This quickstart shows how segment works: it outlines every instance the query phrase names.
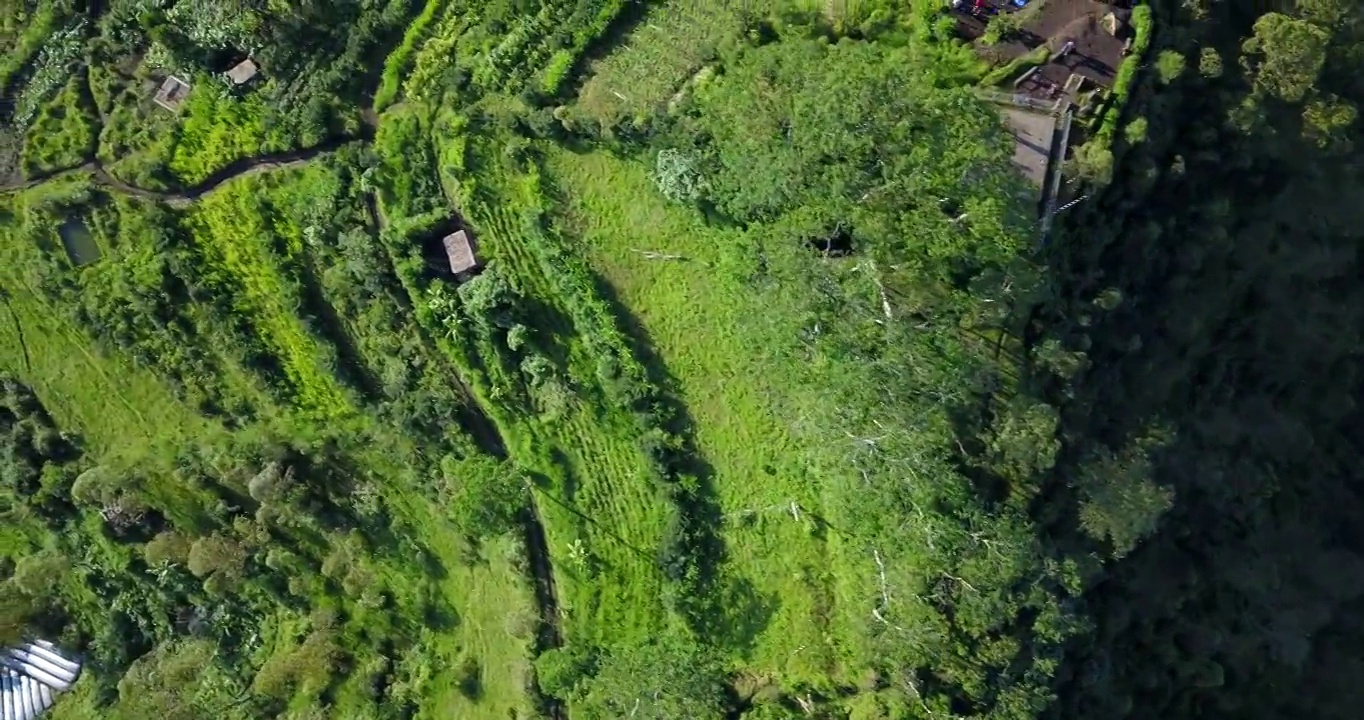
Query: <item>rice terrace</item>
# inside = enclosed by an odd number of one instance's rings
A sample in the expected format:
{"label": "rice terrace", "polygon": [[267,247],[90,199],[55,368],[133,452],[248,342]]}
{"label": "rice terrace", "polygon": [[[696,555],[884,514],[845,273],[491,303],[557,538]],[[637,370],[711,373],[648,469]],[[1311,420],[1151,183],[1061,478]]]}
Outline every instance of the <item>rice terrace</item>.
{"label": "rice terrace", "polygon": [[1364,10],[1342,0],[1261,5],[1231,0],[0,0],[0,678],[0,717],[28,720],[482,720],[984,720],[1352,717],[1359,691],[1340,674],[1361,666],[1364,551],[1348,527],[1364,503],[1353,477],[1360,318],[1353,238],[1361,87],[1348,70],[1364,43]]}

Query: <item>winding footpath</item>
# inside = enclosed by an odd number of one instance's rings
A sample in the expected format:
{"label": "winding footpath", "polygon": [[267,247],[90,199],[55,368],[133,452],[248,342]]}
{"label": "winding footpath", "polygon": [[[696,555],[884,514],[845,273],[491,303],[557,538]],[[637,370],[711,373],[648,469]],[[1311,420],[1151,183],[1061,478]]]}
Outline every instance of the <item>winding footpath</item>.
{"label": "winding footpath", "polygon": [[341,137],[310,148],[244,158],[231,163],[197,184],[177,190],[156,190],[134,186],[115,177],[97,159],[57,172],[15,182],[0,182],[0,193],[22,192],[64,178],[88,174],[94,184],[131,196],[154,201],[164,202],[174,207],[184,207],[231,181],[261,173],[300,167],[322,156],[334,152],[345,145],[369,143],[369,132],[357,137]]}

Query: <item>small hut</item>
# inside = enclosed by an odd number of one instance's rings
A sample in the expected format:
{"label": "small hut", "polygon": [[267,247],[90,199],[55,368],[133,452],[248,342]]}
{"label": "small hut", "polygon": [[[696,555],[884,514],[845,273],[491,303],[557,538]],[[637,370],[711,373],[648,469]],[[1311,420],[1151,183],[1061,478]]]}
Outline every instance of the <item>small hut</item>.
{"label": "small hut", "polygon": [[191,88],[190,84],[172,75],[165,79],[153,98],[155,103],[173,112],[177,112],[188,96]]}
{"label": "small hut", "polygon": [[448,259],[451,273],[457,275],[474,272],[479,268],[480,264],[477,257],[477,245],[474,239],[464,230],[459,230],[441,239]]}
{"label": "small hut", "polygon": [[259,71],[258,67],[251,58],[247,58],[228,70],[226,74],[228,78],[234,86],[241,86],[246,84],[256,77]]}

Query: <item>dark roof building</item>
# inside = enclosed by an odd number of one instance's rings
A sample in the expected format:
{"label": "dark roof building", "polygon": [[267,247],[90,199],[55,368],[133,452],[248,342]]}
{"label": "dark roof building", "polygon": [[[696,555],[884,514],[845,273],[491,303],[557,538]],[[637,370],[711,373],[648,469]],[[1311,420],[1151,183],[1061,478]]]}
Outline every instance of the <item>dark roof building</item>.
{"label": "dark roof building", "polygon": [[54,704],[56,695],[70,688],[80,674],[81,664],[64,656],[49,642],[38,641],[0,650],[0,720],[35,720]]}
{"label": "dark roof building", "polygon": [[479,267],[479,262],[477,258],[477,245],[473,238],[464,230],[459,230],[443,238],[442,242],[448,259],[451,272],[457,274],[473,271]]}
{"label": "dark roof building", "polygon": [[178,111],[190,92],[190,84],[172,75],[167,77],[163,82],[153,98],[155,103],[173,112]]}
{"label": "dark roof building", "polygon": [[255,78],[259,71],[258,67],[251,58],[247,58],[227,71],[226,75],[233,84],[239,86],[244,84]]}

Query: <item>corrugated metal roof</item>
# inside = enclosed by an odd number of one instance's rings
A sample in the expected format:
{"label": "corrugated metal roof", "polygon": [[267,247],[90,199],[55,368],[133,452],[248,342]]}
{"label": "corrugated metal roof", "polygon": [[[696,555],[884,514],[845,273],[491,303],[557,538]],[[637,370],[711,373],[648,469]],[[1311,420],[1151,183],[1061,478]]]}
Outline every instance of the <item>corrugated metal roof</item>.
{"label": "corrugated metal roof", "polygon": [[258,72],[258,66],[249,58],[239,63],[227,71],[227,76],[234,84],[239,85],[246,83],[255,77]]}
{"label": "corrugated metal roof", "polygon": [[70,688],[79,676],[81,668],[79,663],[61,654],[52,644],[45,641],[38,641],[0,651],[0,720],[34,720],[51,707],[57,694]]}
{"label": "corrugated metal roof", "polygon": [[477,250],[476,241],[464,230],[460,230],[443,238],[443,244],[447,254],[450,266],[451,272],[457,274],[478,268]]}

